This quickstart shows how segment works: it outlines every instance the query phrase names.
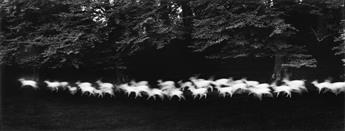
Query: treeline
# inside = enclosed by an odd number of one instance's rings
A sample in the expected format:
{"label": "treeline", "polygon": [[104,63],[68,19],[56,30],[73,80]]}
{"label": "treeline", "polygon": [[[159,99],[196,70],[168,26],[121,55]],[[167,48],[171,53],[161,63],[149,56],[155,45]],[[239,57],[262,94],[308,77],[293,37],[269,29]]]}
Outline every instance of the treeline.
{"label": "treeline", "polygon": [[[260,71],[260,67],[269,67],[269,73],[274,78],[280,78],[292,68],[316,68],[327,71],[327,75],[338,76],[342,75],[345,61],[345,55],[344,0],[338,0],[188,0],[1,0],[0,62],[6,65],[18,66],[38,70],[75,68],[76,69],[103,70],[112,70],[120,81],[129,75],[146,77],[171,76],[187,76],[197,73],[206,73],[211,68],[218,64],[225,64],[229,66],[241,66],[246,65]],[[263,61],[255,63],[258,59]],[[244,61],[241,65],[238,61]],[[270,66],[265,66],[268,62]]]}

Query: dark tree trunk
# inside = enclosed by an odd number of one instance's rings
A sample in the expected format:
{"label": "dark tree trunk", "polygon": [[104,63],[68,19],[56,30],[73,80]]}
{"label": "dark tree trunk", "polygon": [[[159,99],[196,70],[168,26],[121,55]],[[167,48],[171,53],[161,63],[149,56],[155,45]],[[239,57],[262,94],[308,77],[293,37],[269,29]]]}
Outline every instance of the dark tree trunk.
{"label": "dark tree trunk", "polygon": [[[303,10],[297,9],[287,12],[287,22],[293,25],[299,30],[296,35],[296,39],[293,43],[298,43],[305,44],[308,51],[317,61],[317,69],[315,72],[311,72],[312,75],[321,78],[326,78],[332,76],[339,76],[339,74],[344,74],[344,69],[341,64],[341,60],[340,56],[335,56],[335,52],[331,49],[335,46],[334,39],[334,35],[331,34],[335,32],[329,32],[325,27],[332,21],[338,21],[337,19],[342,17],[341,14],[333,19],[328,19],[329,15],[325,14],[321,15],[312,14]],[[332,14],[335,15],[337,14]]]}
{"label": "dark tree trunk", "polygon": [[39,68],[34,68],[33,71],[33,77],[35,81],[40,81],[40,79]]}
{"label": "dark tree trunk", "polygon": [[283,62],[283,54],[279,53],[276,53],[275,56],[274,64],[274,68],[272,76],[273,81],[274,80],[280,80],[282,76],[282,72],[283,68],[282,66]]}
{"label": "dark tree trunk", "polygon": [[[3,85],[4,86],[5,85],[1,82],[3,82],[3,72],[4,74],[3,69],[4,68],[3,64],[0,64],[0,103],[1,107],[3,104],[2,103],[2,99],[4,95],[2,91],[2,89],[4,89]],[[0,126],[4,125],[3,124],[2,121],[3,123],[2,117],[0,117]],[[0,108],[0,114],[2,114],[2,109],[4,108]]]}
{"label": "dark tree trunk", "polygon": [[344,73],[341,64],[341,59],[340,57],[335,55],[335,51],[332,49],[334,46],[334,35],[330,35],[334,32],[329,32],[325,25],[329,24],[330,20],[330,16],[326,15],[328,14],[322,14],[324,15],[317,16],[316,19],[316,25],[310,29],[313,35],[314,39],[309,41],[309,45],[312,50],[310,51],[312,54],[317,60],[318,64],[318,68],[320,72],[318,75],[320,76],[320,75],[324,77],[337,77],[342,74]]}
{"label": "dark tree trunk", "polygon": [[116,79],[116,83],[115,81],[116,84],[123,83],[128,81],[128,77],[126,73],[125,74],[125,70],[121,69],[117,69],[119,68],[115,69]]}
{"label": "dark tree trunk", "polygon": [[192,29],[193,21],[192,23],[193,18],[191,17],[193,17],[193,13],[189,3],[189,0],[184,0],[180,2],[181,8],[182,6],[182,12],[183,24],[185,31],[184,29],[185,33],[184,35],[186,39],[186,40],[190,40],[193,27]]}
{"label": "dark tree trunk", "polygon": [[171,22],[169,17],[169,13],[171,13],[171,6],[169,2],[168,4],[168,1],[163,0],[159,3],[162,3],[160,4],[161,8],[160,7],[161,11],[160,9],[161,14],[160,12],[161,16],[159,16],[163,19],[163,23],[166,25],[170,25],[171,23],[169,22]]}

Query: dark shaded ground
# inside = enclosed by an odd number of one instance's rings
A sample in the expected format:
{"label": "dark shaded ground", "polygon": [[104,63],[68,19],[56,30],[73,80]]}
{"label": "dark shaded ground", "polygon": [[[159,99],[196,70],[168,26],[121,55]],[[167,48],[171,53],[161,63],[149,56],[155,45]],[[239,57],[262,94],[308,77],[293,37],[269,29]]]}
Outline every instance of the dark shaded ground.
{"label": "dark shaded ground", "polygon": [[309,130],[344,130],[344,94],[337,96],[330,94],[324,94],[320,95],[313,92],[302,95],[294,95],[293,98],[266,98],[262,101],[246,96],[236,96],[233,98],[220,98],[212,95],[206,100],[192,100],[189,98],[185,101],[180,102],[176,100],[170,101],[157,101],[129,98],[120,95],[114,98],[108,98],[98,99],[93,97],[79,96],[73,96],[66,93],[53,93],[45,91],[33,91],[30,89],[23,89],[17,91],[3,92],[2,115],[3,122],[2,129],[5,130],[103,130],[206,130]]}

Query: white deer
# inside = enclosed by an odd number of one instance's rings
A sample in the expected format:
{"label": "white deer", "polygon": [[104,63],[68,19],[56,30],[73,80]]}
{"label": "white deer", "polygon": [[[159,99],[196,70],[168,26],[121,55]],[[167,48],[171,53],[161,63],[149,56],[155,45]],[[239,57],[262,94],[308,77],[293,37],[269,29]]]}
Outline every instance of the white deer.
{"label": "white deer", "polygon": [[142,96],[142,94],[144,94],[148,95],[151,89],[150,89],[148,85],[141,85],[133,87],[136,88],[136,89],[139,93],[140,95],[138,96]]}
{"label": "white deer", "polygon": [[198,99],[204,98],[202,97],[206,98],[207,97],[208,89],[206,88],[196,88],[193,86],[191,87],[189,87],[188,90],[192,92],[192,95],[194,99],[198,97],[200,98]]}
{"label": "white deer", "polygon": [[95,89],[94,91],[93,89],[93,95],[97,96],[98,97],[103,97],[103,93],[105,93],[103,91],[99,89]]}
{"label": "white deer", "polygon": [[105,94],[107,94],[111,96],[114,96],[114,89],[113,91],[114,85],[110,83],[105,83],[99,80],[96,81],[96,82],[98,85],[100,90]]}
{"label": "white deer", "polygon": [[331,87],[330,88],[333,93],[337,95],[341,93],[341,92],[345,92],[345,82],[333,82],[335,83],[331,83]]}
{"label": "white deer", "polygon": [[248,91],[247,84],[244,83],[243,80],[238,80],[231,82],[231,85],[230,85],[232,89],[232,94],[236,93],[241,94],[247,91]]}
{"label": "white deer", "polygon": [[129,97],[133,92],[135,94],[135,98],[138,98],[136,97],[141,96],[140,91],[135,88],[134,86],[130,85],[127,83],[123,84],[121,84],[117,87],[120,87],[118,88],[124,91],[127,95]]}
{"label": "white deer", "polygon": [[266,96],[265,95],[270,97],[274,97],[273,96],[270,89],[269,90],[270,85],[266,83],[261,83],[263,84],[259,84],[252,88],[250,88],[248,89],[250,93],[249,94],[249,95],[252,94],[258,98],[260,99],[258,100],[262,100],[262,96]]}
{"label": "white deer", "polygon": [[164,94],[162,90],[160,89],[154,88],[152,89],[151,89],[147,92],[148,94],[147,100],[151,98],[153,98],[153,100],[156,100],[156,97],[160,97],[158,98],[163,99],[164,98]]}
{"label": "white deer", "polygon": [[144,85],[148,85],[148,81],[141,81],[137,82],[133,80],[129,83],[133,86],[137,86]]}
{"label": "white deer", "polygon": [[72,95],[76,94],[78,90],[78,88],[73,86],[68,85],[67,88]]}
{"label": "white deer", "polygon": [[82,94],[82,95],[88,93],[89,96],[94,94],[94,92],[95,88],[93,87],[91,83],[87,82],[78,82],[80,81],[76,82],[76,83],[81,90]]}
{"label": "white deer", "polygon": [[45,80],[44,82],[46,83],[48,88],[53,91],[58,91],[58,89],[60,86],[60,82],[56,81],[50,82],[52,81]]}
{"label": "white deer", "polygon": [[164,90],[172,88],[176,88],[175,83],[174,81],[166,81],[158,80],[157,83],[158,81],[158,85],[161,90]]}
{"label": "white deer", "polygon": [[21,82],[21,87],[26,87],[27,86],[31,87],[35,89],[38,89],[37,82],[33,80],[28,80],[21,78],[17,80]]}
{"label": "white deer", "polygon": [[280,93],[285,93],[287,97],[291,97],[291,90],[293,89],[288,86],[284,84],[279,86],[277,86],[275,82],[272,84],[271,85],[272,89],[273,87],[274,93],[278,94],[276,96],[278,97]]}
{"label": "white deer", "polygon": [[193,84],[194,84],[196,88],[211,88],[212,90],[212,85],[210,85],[214,82],[210,80],[200,79],[196,79],[195,77],[191,77],[190,79]]}
{"label": "white deer", "polygon": [[328,88],[332,86],[331,82],[330,84],[330,81],[327,80],[321,83],[318,83],[315,79],[312,83],[318,90],[319,93],[321,93],[323,89],[330,89]]}
{"label": "white deer", "polygon": [[69,83],[65,81],[61,82],[59,82],[59,87],[63,89],[64,90],[68,88]]}
{"label": "white deer", "polygon": [[189,81],[185,82],[180,81],[178,82],[179,84],[181,89],[184,90],[187,88],[192,94],[193,98],[196,99],[194,98],[199,97],[199,99],[204,98],[202,97],[206,98],[207,96],[208,89],[206,88],[197,88],[192,84],[193,83]]}
{"label": "white deer", "polygon": [[245,79],[242,79],[242,80],[246,85],[247,83],[247,87],[256,87],[254,86],[259,85],[259,82],[257,81],[249,81]]}
{"label": "white deer", "polygon": [[283,79],[283,82],[288,86],[293,89],[291,90],[293,91],[300,94],[300,93],[305,92],[307,92],[307,88],[305,86],[305,80],[293,80],[291,81],[287,79]]}
{"label": "white deer", "polygon": [[170,89],[161,90],[163,91],[163,95],[164,93],[169,99],[170,101],[173,97],[177,97],[179,99],[177,100],[185,99],[185,97],[183,95],[183,91],[178,88],[168,88]]}
{"label": "white deer", "polygon": [[230,86],[226,87],[219,87],[217,88],[218,92],[221,96],[226,97],[227,95],[231,95],[229,96],[232,97],[233,93],[234,92],[232,87]]}
{"label": "white deer", "polygon": [[[223,79],[218,79],[216,80],[212,83],[215,87],[214,88],[218,89],[222,87],[223,86],[228,86],[230,84],[230,80],[229,79],[221,78]],[[213,91],[213,88],[211,88],[211,91]]]}

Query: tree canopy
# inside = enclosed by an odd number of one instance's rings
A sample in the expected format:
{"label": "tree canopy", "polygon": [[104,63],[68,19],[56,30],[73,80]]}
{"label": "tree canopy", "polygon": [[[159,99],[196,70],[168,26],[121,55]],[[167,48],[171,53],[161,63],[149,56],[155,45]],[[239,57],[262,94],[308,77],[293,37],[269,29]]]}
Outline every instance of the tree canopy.
{"label": "tree canopy", "polygon": [[[225,59],[252,58],[267,58],[274,59],[274,77],[279,77],[283,67],[291,67],[298,68],[302,67],[313,68],[329,64],[326,59],[334,55],[334,63],[344,63],[340,67],[345,66],[345,44],[344,11],[344,2],[340,0],[249,0],[242,1],[230,0],[102,0],[85,0],[81,1],[55,0],[3,0],[1,3],[0,60],[2,64],[17,65],[34,68],[60,68],[64,67],[81,68],[116,69],[126,69],[133,57],[137,57],[140,52],[150,52],[163,50],[178,43],[191,54],[196,54],[212,60],[221,61]],[[318,55],[320,51],[325,52]]]}

